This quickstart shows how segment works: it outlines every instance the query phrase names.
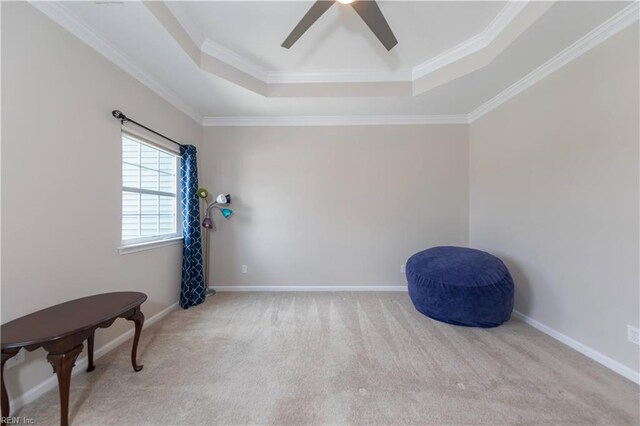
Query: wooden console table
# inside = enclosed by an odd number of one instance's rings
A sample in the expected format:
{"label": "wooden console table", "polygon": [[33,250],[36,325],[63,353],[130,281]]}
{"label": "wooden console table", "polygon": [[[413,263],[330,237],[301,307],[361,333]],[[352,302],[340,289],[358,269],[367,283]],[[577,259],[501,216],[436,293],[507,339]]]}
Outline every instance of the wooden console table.
{"label": "wooden console table", "polygon": [[140,371],[143,366],[136,363],[137,348],[144,320],[144,316],[140,309],[141,304],[148,298],[145,294],[137,292],[113,292],[86,297],[67,302],[30,314],[7,323],[1,326],[1,407],[3,420],[10,415],[9,401],[4,381],[4,366],[6,361],[17,354],[22,347],[31,352],[41,347],[48,352],[47,358],[58,378],[61,409],[61,426],[68,426],[68,407],[71,372],[77,358],[83,348],[83,341],[88,340],[88,371],[94,370],[93,356],[94,336],[96,328],[108,328],[118,318],[125,318],[135,323],[135,333],[131,355],[131,361],[135,372]]}

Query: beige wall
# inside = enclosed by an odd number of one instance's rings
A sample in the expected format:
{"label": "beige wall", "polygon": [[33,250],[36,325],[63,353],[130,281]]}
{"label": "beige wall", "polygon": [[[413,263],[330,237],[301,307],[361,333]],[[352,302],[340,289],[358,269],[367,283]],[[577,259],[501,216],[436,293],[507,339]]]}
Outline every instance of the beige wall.
{"label": "beige wall", "polygon": [[[178,245],[122,256],[117,253],[120,231],[120,128],[109,113],[115,107],[165,133],[200,146],[201,183],[213,192],[232,192],[236,216],[226,222],[216,214],[219,230],[213,235],[212,274],[214,286],[391,286],[405,284],[399,268],[413,252],[439,244],[473,245],[505,258],[517,281],[517,310],[637,370],[638,347],[626,342],[625,324],[638,324],[638,49],[637,26],[623,32],[471,125],[465,125],[403,126],[202,128],[149,90],[27,4],[2,3],[2,322],[64,300],[100,292],[135,289],[150,295],[144,309],[148,318],[178,300],[181,250]],[[7,372],[8,389],[14,397],[52,375],[41,350],[29,355],[25,365]],[[98,331],[98,348],[132,326],[120,319],[112,328]],[[243,263],[250,268],[247,274],[240,273]]]}
{"label": "beige wall", "polygon": [[471,125],[470,134],[470,244],[505,258],[516,280],[516,310],[638,371],[639,347],[626,341],[626,325],[639,325],[639,208],[639,145],[638,26],[634,25],[569,64]]}
{"label": "beige wall", "polygon": [[[202,128],[131,77],[26,3],[2,3],[2,247],[2,323],[56,303],[91,294],[121,290],[143,291],[150,297],[142,308],[148,318],[177,301],[180,279],[181,244],[128,255],[119,255],[121,198],[121,158],[120,125],[109,113],[117,108],[143,122],[180,140],[198,143],[201,139]],[[14,397],[52,375],[41,349],[27,355],[26,365],[7,371],[8,392]],[[111,328],[97,330],[97,348],[131,328],[133,324],[119,319]]]}
{"label": "beige wall", "polygon": [[[466,245],[468,233],[468,134],[466,125],[434,125],[424,126],[268,127],[206,127],[200,157],[202,184],[216,193],[226,191],[232,194],[236,215],[226,222],[217,214],[215,219],[220,228],[212,237],[212,284],[222,286],[394,286],[406,284],[399,268],[411,254],[426,247],[443,244]],[[240,273],[243,264],[248,266],[248,274]]]}

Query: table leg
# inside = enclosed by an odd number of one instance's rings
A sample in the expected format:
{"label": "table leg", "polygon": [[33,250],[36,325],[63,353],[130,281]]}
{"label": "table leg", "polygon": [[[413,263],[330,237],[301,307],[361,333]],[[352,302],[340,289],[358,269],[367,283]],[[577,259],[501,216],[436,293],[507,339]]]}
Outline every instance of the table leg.
{"label": "table leg", "polygon": [[[9,418],[10,412],[9,401],[5,385],[4,378],[4,368],[6,361],[15,356],[19,351],[19,349],[7,351],[2,350],[1,357],[0,377],[1,385],[1,415],[3,419]],[[2,424],[4,426],[6,423],[3,421]]]}
{"label": "table leg", "polygon": [[135,332],[132,350],[131,356],[131,360],[134,371],[138,372],[143,369],[143,365],[137,365],[137,349],[144,321],[144,316],[140,309],[140,307],[136,307],[133,314],[126,319],[134,321],[135,325]]}
{"label": "table leg", "polygon": [[68,426],[68,412],[69,396],[71,372],[77,358],[83,349],[83,345],[81,344],[64,353],[48,353],[47,358],[57,376],[58,380],[61,409],[61,417],[60,422],[61,426]]}
{"label": "table leg", "polygon": [[86,371],[89,372],[93,371],[95,369],[94,360],[94,344],[95,330],[88,338],[87,342],[88,344],[88,366]]}

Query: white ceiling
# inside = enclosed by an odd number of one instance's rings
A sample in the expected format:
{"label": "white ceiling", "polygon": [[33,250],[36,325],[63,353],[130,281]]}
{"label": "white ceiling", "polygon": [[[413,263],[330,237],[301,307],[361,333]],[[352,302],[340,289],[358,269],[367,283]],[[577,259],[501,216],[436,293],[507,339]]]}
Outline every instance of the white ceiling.
{"label": "white ceiling", "polygon": [[[97,4],[93,2],[63,2],[63,18],[58,11],[49,14],[68,28],[80,23],[81,27],[72,31],[103,51],[108,51],[129,70],[134,69],[148,84],[198,117],[370,115],[445,115],[468,114],[523,77],[627,6],[629,2],[582,2],[574,1],[555,4],[486,66],[416,96],[358,97],[341,98],[323,97],[267,97],[230,82],[199,67],[144,4],[136,2],[117,4]],[[346,63],[367,67],[388,67],[388,61],[382,58],[386,51],[375,46],[376,39],[369,40],[366,26],[357,30],[367,36],[352,33],[360,26],[357,18],[337,9],[323,17],[327,21],[304,37],[304,42],[294,46],[291,57],[279,46],[283,38],[306,10],[309,3],[275,3],[277,18],[272,25],[252,8],[257,3],[237,2],[232,5],[225,2],[221,4],[181,5],[203,29],[212,40],[265,66],[288,70],[339,69]],[[438,53],[483,28],[504,5],[493,2],[479,7],[475,4],[432,2],[428,4],[409,2],[386,2],[381,5],[403,48],[398,50],[398,60],[407,65]],[[435,43],[434,36],[423,50],[418,41],[430,31],[446,34]],[[469,24],[473,21],[467,7],[479,15],[478,21],[468,27],[460,24],[453,11],[457,9],[464,17],[460,20]],[[258,5],[264,16],[273,2],[262,2]],[[228,22],[227,28],[238,27],[233,31],[214,26],[213,22]],[[249,28],[242,25],[244,13],[251,16]],[[421,23],[424,19],[434,25],[434,29],[426,29]],[[348,54],[355,46],[363,51],[357,56]],[[415,38],[411,42],[411,26],[417,26]],[[336,31],[329,37],[323,37],[328,28]],[[315,48],[306,45],[314,42],[322,45]],[[338,49],[339,55],[331,55],[332,49]],[[260,38],[254,46],[253,37]]]}
{"label": "white ceiling", "polygon": [[354,70],[380,70],[391,71],[411,68],[462,42],[483,31],[496,16],[505,3],[495,1],[477,2],[379,2],[380,7],[399,43],[391,52],[387,51],[350,6],[336,3],[288,50],[280,46],[289,33],[312,5],[313,1],[285,2],[183,2],[169,4],[172,10],[180,8],[202,36],[232,50],[247,59],[269,70],[303,71]]}

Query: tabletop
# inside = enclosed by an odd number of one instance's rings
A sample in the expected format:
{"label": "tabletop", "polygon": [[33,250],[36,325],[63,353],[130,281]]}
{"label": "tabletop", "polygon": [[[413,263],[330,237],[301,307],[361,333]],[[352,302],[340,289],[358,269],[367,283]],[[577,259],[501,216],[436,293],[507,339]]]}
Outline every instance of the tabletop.
{"label": "tabletop", "polygon": [[141,304],[148,298],[144,293],[134,292],[112,292],[85,297],[62,303],[13,320],[1,326],[1,346],[3,350],[48,342],[68,336],[96,326],[115,317],[119,316]]}

